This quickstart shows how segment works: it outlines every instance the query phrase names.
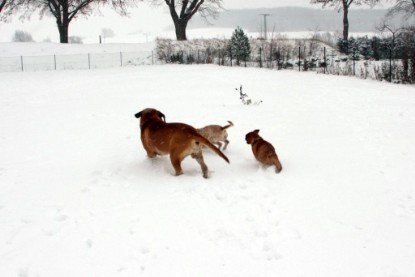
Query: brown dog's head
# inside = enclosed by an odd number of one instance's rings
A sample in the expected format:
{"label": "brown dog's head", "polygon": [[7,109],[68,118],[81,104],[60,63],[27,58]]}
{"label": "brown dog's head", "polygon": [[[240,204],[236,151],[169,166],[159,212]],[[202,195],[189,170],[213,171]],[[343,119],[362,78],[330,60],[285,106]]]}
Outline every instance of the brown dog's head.
{"label": "brown dog's head", "polygon": [[165,122],[165,115],[161,112],[155,109],[151,108],[147,108],[135,114],[136,119],[141,117],[140,123],[140,127],[142,127],[148,120],[153,119],[153,120],[156,119],[163,120],[161,121]]}
{"label": "brown dog's head", "polygon": [[258,129],[255,130],[246,134],[245,139],[247,143],[247,144],[251,144],[258,138],[260,138],[259,134],[258,134],[260,130]]}

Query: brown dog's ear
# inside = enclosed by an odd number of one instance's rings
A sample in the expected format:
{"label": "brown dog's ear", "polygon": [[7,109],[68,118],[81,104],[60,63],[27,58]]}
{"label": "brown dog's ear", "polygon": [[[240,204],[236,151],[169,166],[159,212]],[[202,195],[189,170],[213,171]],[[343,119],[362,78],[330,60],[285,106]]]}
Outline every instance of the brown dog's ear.
{"label": "brown dog's ear", "polygon": [[143,112],[138,112],[140,113],[136,113],[135,116],[136,118],[140,118],[141,117],[141,113]]}
{"label": "brown dog's ear", "polygon": [[165,116],[162,112],[158,111],[158,115],[165,123]]}
{"label": "brown dog's ear", "polygon": [[255,134],[258,134],[260,130],[258,129],[257,129],[253,131]]}

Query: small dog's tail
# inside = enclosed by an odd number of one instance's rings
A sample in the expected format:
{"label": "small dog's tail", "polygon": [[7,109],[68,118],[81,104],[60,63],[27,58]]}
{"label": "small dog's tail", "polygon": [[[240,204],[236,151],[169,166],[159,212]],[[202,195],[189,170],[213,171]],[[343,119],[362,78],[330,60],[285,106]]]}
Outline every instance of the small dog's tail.
{"label": "small dog's tail", "polygon": [[225,130],[230,127],[234,126],[234,124],[230,121],[228,121],[229,124],[222,127],[222,130]]}
{"label": "small dog's tail", "polygon": [[197,134],[196,140],[200,142],[202,144],[208,147],[209,148],[221,157],[227,162],[230,163],[230,162],[227,156],[219,149],[214,145],[207,139],[201,135]]}
{"label": "small dog's tail", "polygon": [[278,156],[276,153],[272,155],[271,158],[273,161],[274,166],[275,164],[276,169],[276,173],[280,173],[281,172],[283,168],[280,161],[279,160]]}

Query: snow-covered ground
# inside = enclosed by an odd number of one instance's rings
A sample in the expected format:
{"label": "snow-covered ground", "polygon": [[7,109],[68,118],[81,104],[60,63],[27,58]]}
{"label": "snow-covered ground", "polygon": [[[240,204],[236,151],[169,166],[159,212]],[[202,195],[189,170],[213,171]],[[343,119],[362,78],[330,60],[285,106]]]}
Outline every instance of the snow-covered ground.
{"label": "snow-covered ground", "polygon": [[[415,87],[311,73],[208,65],[203,66],[156,65],[111,69],[0,73],[0,275],[9,277],[104,276],[223,276],[346,277],[415,276]],[[225,124],[228,119],[236,125],[229,130],[230,143],[225,153],[230,158],[230,165],[207,150],[204,156],[211,175],[209,179],[202,178],[200,167],[189,157],[183,163],[185,174],[176,178],[167,156],[147,159],[139,138],[139,126],[134,114],[147,106],[163,111],[168,122],[184,122],[199,127],[209,124]],[[245,133],[260,128],[260,134],[274,145],[284,168],[279,175],[271,168],[263,168],[254,160],[250,147],[244,140]],[[243,106],[236,89],[240,84],[251,99],[264,101],[259,105]]]}

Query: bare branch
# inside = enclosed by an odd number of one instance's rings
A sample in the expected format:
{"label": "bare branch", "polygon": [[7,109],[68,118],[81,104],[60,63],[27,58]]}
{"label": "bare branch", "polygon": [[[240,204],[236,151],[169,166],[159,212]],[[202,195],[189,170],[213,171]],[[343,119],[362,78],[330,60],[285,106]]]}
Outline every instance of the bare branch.
{"label": "bare branch", "polygon": [[7,11],[7,16],[23,10],[23,14],[19,17],[22,19],[28,19],[36,11],[38,11],[41,18],[45,15],[51,15],[55,18],[60,35],[60,41],[64,43],[68,43],[68,31],[70,22],[79,16],[89,16],[93,12],[98,10],[100,6],[111,5],[116,11],[122,15],[127,15],[127,10],[129,7],[136,6],[136,3],[142,0],[0,0],[0,4],[6,1],[4,7]]}
{"label": "bare branch", "polygon": [[[176,4],[175,0],[150,0],[152,4],[157,6],[164,2],[169,8],[171,17],[173,21],[176,31],[176,38],[179,40],[186,40],[186,28],[189,20],[197,13],[198,13],[204,18],[211,16],[211,17],[215,18],[221,9],[223,10],[222,4],[223,0],[179,0]],[[177,8],[180,12],[177,12],[176,9]]]}
{"label": "bare branch", "polygon": [[388,11],[387,16],[390,17],[391,17],[398,14],[403,14],[405,19],[407,19],[415,15],[415,0],[396,0],[396,4]]}
{"label": "bare branch", "polygon": [[0,13],[1,13],[5,6],[7,2],[7,0],[1,0],[0,3]]}

